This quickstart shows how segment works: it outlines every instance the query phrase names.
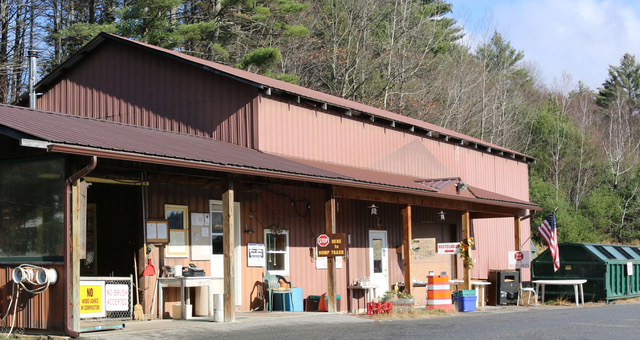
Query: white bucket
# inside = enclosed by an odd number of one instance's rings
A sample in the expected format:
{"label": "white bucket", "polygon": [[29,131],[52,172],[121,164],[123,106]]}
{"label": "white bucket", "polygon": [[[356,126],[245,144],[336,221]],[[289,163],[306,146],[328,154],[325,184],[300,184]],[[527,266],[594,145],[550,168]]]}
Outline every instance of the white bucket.
{"label": "white bucket", "polygon": [[216,322],[224,322],[224,295],[222,294],[213,294],[214,298],[214,306],[213,321]]}

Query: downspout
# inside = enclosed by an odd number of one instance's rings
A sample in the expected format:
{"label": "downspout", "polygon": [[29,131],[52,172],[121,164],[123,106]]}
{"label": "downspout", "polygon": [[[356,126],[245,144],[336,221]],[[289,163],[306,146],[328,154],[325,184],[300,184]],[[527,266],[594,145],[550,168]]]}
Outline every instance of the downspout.
{"label": "downspout", "polygon": [[64,188],[65,192],[64,211],[64,240],[65,248],[64,265],[66,278],[65,283],[64,304],[65,302],[65,333],[70,336],[75,338],[79,337],[79,332],[73,330],[70,325],[71,321],[71,301],[69,292],[71,288],[73,275],[72,276],[71,249],[71,213],[71,197],[72,193],[71,188],[76,181],[85,176],[96,168],[97,164],[97,156],[92,156],[90,164],[75,173],[65,181]]}

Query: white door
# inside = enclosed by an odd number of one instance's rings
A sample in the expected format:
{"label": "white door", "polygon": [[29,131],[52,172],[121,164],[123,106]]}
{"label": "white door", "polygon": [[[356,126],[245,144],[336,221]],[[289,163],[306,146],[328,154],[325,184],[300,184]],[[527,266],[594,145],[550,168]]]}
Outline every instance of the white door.
{"label": "white door", "polygon": [[[222,201],[214,200],[210,200],[210,219],[212,228],[211,235],[212,252],[210,264],[211,275],[214,278],[224,279],[223,232],[223,224]],[[242,305],[241,264],[241,230],[240,226],[241,222],[240,218],[241,214],[240,209],[240,204],[236,202],[234,205],[234,223],[235,227],[234,236],[234,255],[235,263],[234,270],[235,278],[234,282],[235,288],[235,301],[236,305]]]}
{"label": "white door", "polygon": [[388,259],[387,232],[383,230],[369,230],[369,275],[371,283],[376,286],[376,296],[381,297],[385,291],[389,290]]}

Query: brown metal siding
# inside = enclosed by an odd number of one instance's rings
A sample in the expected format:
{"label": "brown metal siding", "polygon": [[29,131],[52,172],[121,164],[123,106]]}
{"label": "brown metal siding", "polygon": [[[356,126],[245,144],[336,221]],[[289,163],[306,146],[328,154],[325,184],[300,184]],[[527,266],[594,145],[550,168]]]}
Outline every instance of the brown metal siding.
{"label": "brown metal siding", "polygon": [[[165,219],[164,204],[187,205],[189,214],[193,212],[209,213],[209,199],[215,199],[220,200],[222,195],[222,191],[214,186],[205,185],[173,184],[160,182],[152,179],[149,189],[149,195],[148,216],[152,219]],[[156,247],[149,256],[154,264],[160,269],[160,265],[174,266],[179,264],[185,266],[192,262],[200,268],[204,269],[206,274],[210,275],[210,266],[209,261],[197,261],[191,260],[190,256],[182,258],[165,258],[162,262],[159,257],[164,257],[164,249],[161,247]],[[145,296],[147,291],[150,297],[152,293],[152,288],[155,283],[152,277],[143,277],[141,283],[143,287],[140,298],[145,307],[145,313],[150,313],[151,305],[151,298]],[[164,294],[164,307],[165,317],[170,316],[172,306],[180,301],[179,289],[165,289]],[[144,270],[144,266],[139,266],[140,273]],[[180,178],[183,182],[186,178]]]}
{"label": "brown metal siding", "polygon": [[[289,104],[271,97],[259,97],[260,105],[259,146],[262,151],[305,159],[309,159],[424,178],[459,177],[470,185],[525,201],[529,201],[528,164],[468,148],[366,123],[344,116],[333,115],[322,111]],[[477,241],[475,255],[478,263],[471,273],[474,278],[487,278],[488,269],[505,269],[507,265],[507,252],[515,249],[513,219],[473,220],[474,233]],[[521,223],[521,241],[527,240],[530,236],[529,219]],[[530,272],[523,269],[523,279],[530,279]],[[529,242],[525,242],[521,250],[529,250]]]}
{"label": "brown metal siding", "polygon": [[43,94],[38,103],[39,109],[95,118],[213,138],[248,147],[253,147],[253,99],[257,94],[257,88],[191,66],[138,49],[124,48],[121,43],[108,41],[95,52],[90,54],[52,88]]}
{"label": "brown metal siding", "polygon": [[[21,289],[17,311],[15,317],[15,328],[63,331],[64,327],[64,305],[63,301],[65,284],[62,265],[46,265],[46,267],[55,268],[58,274],[58,281],[47,290],[41,294],[33,295]],[[0,265],[0,294],[3,298],[0,302],[0,309],[3,314],[8,310],[13,283],[11,278],[13,269],[18,265]],[[12,306],[4,323],[11,326],[14,317]]]}

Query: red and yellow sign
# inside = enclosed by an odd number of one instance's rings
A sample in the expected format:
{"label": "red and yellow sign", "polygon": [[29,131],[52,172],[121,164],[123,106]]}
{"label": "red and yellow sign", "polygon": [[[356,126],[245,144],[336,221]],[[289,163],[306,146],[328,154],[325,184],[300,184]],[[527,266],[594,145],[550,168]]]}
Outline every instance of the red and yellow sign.
{"label": "red and yellow sign", "polygon": [[[323,238],[322,241],[319,236],[318,240],[318,245],[320,246],[317,251],[319,257],[327,257],[346,256],[346,247],[347,241],[346,234],[343,233],[339,234],[332,234],[328,235],[328,239]],[[327,235],[320,235],[326,237]]]}

